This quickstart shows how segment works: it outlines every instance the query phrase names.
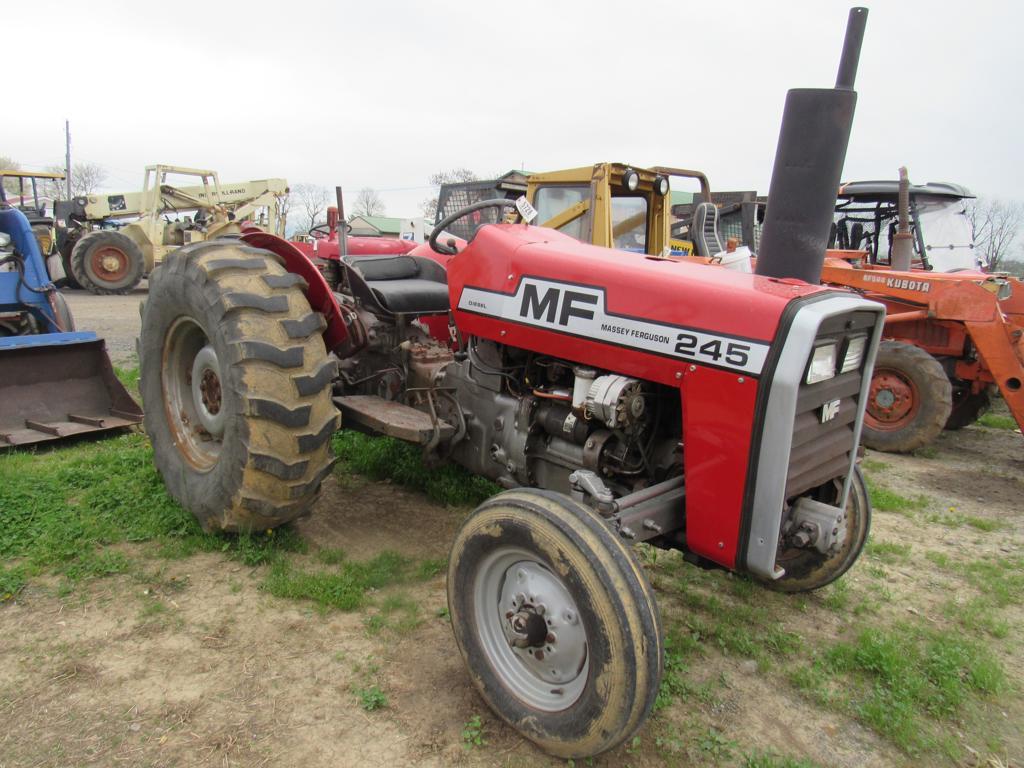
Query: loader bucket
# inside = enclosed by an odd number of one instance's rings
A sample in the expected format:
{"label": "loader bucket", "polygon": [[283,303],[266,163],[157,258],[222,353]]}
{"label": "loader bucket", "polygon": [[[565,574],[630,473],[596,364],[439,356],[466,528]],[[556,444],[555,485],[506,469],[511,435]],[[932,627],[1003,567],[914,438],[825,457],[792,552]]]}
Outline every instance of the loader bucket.
{"label": "loader bucket", "polygon": [[[141,423],[142,411],[116,377],[102,340],[84,334],[51,334],[3,338],[0,347],[0,446],[23,446],[88,433],[107,431]],[[75,335],[87,338],[67,340]]]}

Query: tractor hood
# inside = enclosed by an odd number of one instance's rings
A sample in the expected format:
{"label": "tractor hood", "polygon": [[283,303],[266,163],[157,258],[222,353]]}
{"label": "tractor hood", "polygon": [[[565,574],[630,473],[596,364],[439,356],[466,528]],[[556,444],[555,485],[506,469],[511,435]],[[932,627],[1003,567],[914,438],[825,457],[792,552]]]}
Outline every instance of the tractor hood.
{"label": "tractor hood", "polygon": [[790,303],[826,290],[797,280],[769,278],[719,268],[592,246],[553,230],[518,224],[485,226],[478,231],[474,241],[448,263],[450,298],[458,327],[465,333],[671,384],[685,364],[693,363],[756,377],[761,374],[781,317]]}

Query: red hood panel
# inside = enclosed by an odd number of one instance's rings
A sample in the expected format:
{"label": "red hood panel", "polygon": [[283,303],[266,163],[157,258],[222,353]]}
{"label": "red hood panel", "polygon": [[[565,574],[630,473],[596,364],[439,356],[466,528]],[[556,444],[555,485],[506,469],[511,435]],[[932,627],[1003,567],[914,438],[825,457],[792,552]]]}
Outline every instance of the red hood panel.
{"label": "red hood panel", "polygon": [[[652,354],[672,360],[673,371],[683,361],[759,376],[782,312],[793,299],[825,290],[797,281],[790,283],[711,266],[651,258],[639,254],[591,246],[552,230],[522,225],[493,225],[482,228],[472,243],[449,262],[449,288],[459,327],[467,332],[510,343],[515,335],[523,346],[548,353],[548,331],[580,339],[584,347],[603,349],[604,358],[617,347],[626,358]],[[524,343],[523,332],[533,337]]]}

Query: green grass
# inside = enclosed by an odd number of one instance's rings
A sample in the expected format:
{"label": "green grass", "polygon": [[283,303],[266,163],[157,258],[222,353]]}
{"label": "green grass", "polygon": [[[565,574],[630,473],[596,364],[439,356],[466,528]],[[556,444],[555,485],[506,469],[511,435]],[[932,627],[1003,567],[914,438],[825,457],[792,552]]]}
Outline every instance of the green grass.
{"label": "green grass", "polygon": [[[333,568],[324,570],[307,570],[284,558],[278,558],[273,563],[262,588],[277,597],[311,601],[322,610],[354,611],[368,603],[367,592],[392,585],[422,579],[423,564],[412,561],[393,552],[384,552],[371,559],[362,562],[343,560]],[[397,604],[387,604],[384,613],[392,613],[405,608]],[[384,623],[371,627],[371,630],[383,628]],[[405,627],[410,623],[407,619],[401,626]]]}
{"label": "green grass", "polygon": [[911,545],[892,542],[884,542],[869,540],[865,546],[864,552],[873,558],[886,563],[892,563],[906,561],[909,557],[911,549]]}
{"label": "green grass", "polygon": [[382,690],[376,684],[366,688],[357,688],[353,691],[360,706],[364,710],[370,712],[388,707],[388,699]]}
{"label": "green grass", "polygon": [[485,727],[479,715],[473,715],[465,724],[462,731],[462,736],[463,746],[467,749],[483,746],[487,744],[485,737]]}
{"label": "green grass", "polygon": [[917,510],[925,509],[931,501],[928,497],[921,495],[913,497],[905,497],[880,484],[870,476],[866,476],[865,480],[873,508],[880,511],[889,511],[907,514]]}
{"label": "green grass", "polygon": [[998,693],[1006,687],[1006,675],[1000,663],[984,644],[958,634],[918,626],[898,625],[891,628],[864,628],[852,641],[836,643],[817,658],[813,665],[794,672],[792,679],[797,686],[813,694],[820,702],[844,709],[909,753],[938,747],[940,735],[939,723],[960,717],[969,702]]}
{"label": "green grass", "polygon": [[992,428],[1008,430],[1017,430],[1018,426],[1013,417],[1001,414],[987,413],[980,416],[976,423],[979,425]]}
{"label": "green grass", "polygon": [[744,756],[744,760],[741,764],[741,768],[821,768],[818,764],[808,760],[792,758],[779,755],[773,752],[758,752]]}
{"label": "green grass", "polygon": [[502,489],[487,479],[471,474],[455,464],[432,468],[425,465],[419,449],[402,441],[385,437],[372,437],[353,431],[341,431],[333,437],[333,446],[341,466],[375,480],[387,479],[406,487],[423,492],[433,500],[450,505],[476,505]]}

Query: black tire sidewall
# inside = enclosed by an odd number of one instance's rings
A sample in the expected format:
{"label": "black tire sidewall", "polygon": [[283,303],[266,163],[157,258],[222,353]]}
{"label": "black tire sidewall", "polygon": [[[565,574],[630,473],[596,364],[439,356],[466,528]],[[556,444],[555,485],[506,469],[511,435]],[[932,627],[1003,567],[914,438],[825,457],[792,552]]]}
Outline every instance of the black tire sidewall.
{"label": "black tire sidewall", "polygon": [[927,352],[915,346],[899,342],[888,341],[881,344],[875,363],[874,375],[883,370],[892,370],[913,383],[919,401],[917,411],[910,422],[900,429],[884,430],[872,428],[866,417],[861,441],[871,449],[894,452],[910,452],[927,444],[940,434],[949,418],[952,408],[952,387],[942,365]]}
{"label": "black tire sidewall", "polygon": [[[145,273],[145,259],[139,246],[126,235],[113,231],[97,231],[83,236],[72,251],[71,260],[72,271],[77,283],[94,292],[107,293],[127,293],[140,283]],[[115,247],[123,253],[129,262],[129,270],[123,278],[115,282],[101,280],[90,271],[90,256],[95,249],[104,246]]]}
{"label": "black tire sidewall", "polygon": [[851,545],[845,548],[841,557],[831,562],[815,551],[808,551],[804,556],[786,564],[786,575],[777,580],[757,579],[763,584],[774,591],[791,593],[811,591],[827,586],[840,578],[852,567],[859,557],[870,534],[872,511],[869,494],[860,468],[856,466],[851,481],[850,494],[847,505],[848,513],[854,516]]}
{"label": "black tire sidewall", "polygon": [[[640,584],[643,574],[623,559],[632,557],[628,552],[611,551],[622,578],[616,578],[595,558],[587,556],[588,544],[569,527],[554,521],[527,503],[501,501],[500,496],[483,505],[515,506],[501,518],[499,538],[482,529],[465,538],[450,570],[449,599],[456,637],[484,698],[500,716],[529,738],[539,743],[545,750],[566,757],[583,757],[596,752],[575,750],[573,744],[591,734],[588,726],[601,718],[612,707],[622,707],[620,728],[632,730],[628,723],[631,709],[622,705],[637,695],[638,681],[634,666],[653,662],[653,680],[659,680],[661,668],[660,626],[647,584]],[[589,675],[583,691],[574,703],[562,712],[537,712],[505,689],[477,638],[474,582],[478,563],[498,546],[519,547],[531,552],[562,580],[577,605],[588,639]],[[648,601],[650,611],[638,610],[647,633],[657,638],[658,649],[645,659],[632,652],[643,639],[632,637],[626,601]],[[563,563],[554,563],[536,544],[531,530],[538,526],[550,526],[559,538],[566,537],[575,553],[563,552]],[[624,689],[618,692],[623,701],[608,701],[596,681],[609,679],[609,675],[625,676]],[[603,599],[617,619],[616,626],[606,627],[599,620],[595,598]],[[641,723],[652,707],[658,686],[655,682],[642,716],[637,720]],[[629,736],[628,732],[600,747],[599,752],[612,748]],[[587,588],[584,574],[589,582],[601,584],[603,595],[595,595]],[[612,656],[613,644],[624,648],[624,654]],[[621,632],[617,643],[613,643],[609,632]],[[455,625],[457,616],[463,625]]]}
{"label": "black tire sidewall", "polygon": [[228,413],[221,445],[221,456],[210,469],[201,470],[189,464],[178,447],[169,425],[167,413],[148,408],[145,415],[145,428],[154,447],[155,462],[171,495],[195,514],[204,528],[217,527],[209,525],[231,505],[242,484],[243,471],[247,461],[246,440],[247,423],[241,416],[243,387],[238,371],[230,364],[232,352],[225,337],[226,326],[218,321],[198,281],[191,278],[188,271],[159,275],[159,289],[150,293],[145,306],[140,337],[140,390],[144,403],[167,403],[163,385],[163,352],[168,330],[184,315],[193,319],[203,330],[217,354],[221,366],[223,407]]}

